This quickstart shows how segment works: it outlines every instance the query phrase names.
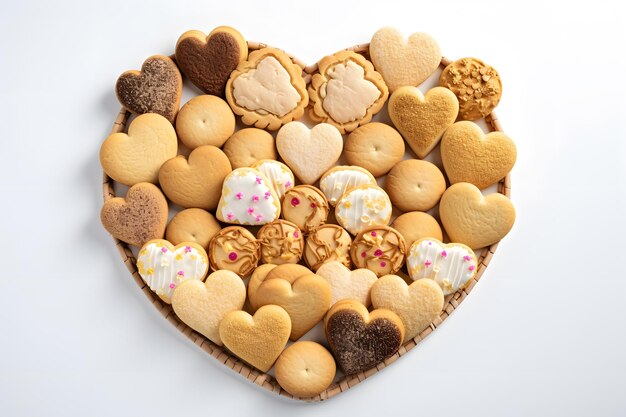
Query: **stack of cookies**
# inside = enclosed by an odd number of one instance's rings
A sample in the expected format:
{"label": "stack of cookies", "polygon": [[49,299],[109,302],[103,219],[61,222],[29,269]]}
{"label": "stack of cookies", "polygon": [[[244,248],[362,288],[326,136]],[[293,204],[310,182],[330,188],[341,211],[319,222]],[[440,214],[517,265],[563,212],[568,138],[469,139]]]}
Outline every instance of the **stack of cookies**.
{"label": "stack of cookies", "polygon": [[[437,86],[423,93],[418,87],[438,70],[442,57],[438,44],[429,36],[418,32],[407,39],[392,27],[376,31],[367,49],[357,52],[348,49],[326,57],[307,70],[279,48],[260,47],[250,52],[243,36],[233,28],[220,26],[207,35],[199,31],[186,32],[177,40],[175,58],[159,55],[148,57],[140,71],[126,71],[117,80],[116,93],[123,107],[134,115],[127,131],[111,134],[102,145],[99,158],[108,177],[129,188],[125,196],[107,199],[100,213],[103,226],[117,239],[137,248],[136,268],[148,287],[188,326],[262,372],[273,370],[278,384],[293,396],[305,398],[321,394],[335,380],[337,366],[344,375],[361,374],[388,358],[438,319],[447,299],[467,286],[479,269],[476,252],[501,240],[511,229],[516,214],[508,197],[488,190],[506,176],[516,161],[514,141],[501,132],[485,133],[475,121],[488,117],[501,98],[502,86],[497,70],[477,59],[466,58],[447,64]],[[199,94],[180,107],[184,77],[196,87]],[[300,340],[319,324],[326,337],[315,341]],[[376,122],[387,112],[392,123]]]}

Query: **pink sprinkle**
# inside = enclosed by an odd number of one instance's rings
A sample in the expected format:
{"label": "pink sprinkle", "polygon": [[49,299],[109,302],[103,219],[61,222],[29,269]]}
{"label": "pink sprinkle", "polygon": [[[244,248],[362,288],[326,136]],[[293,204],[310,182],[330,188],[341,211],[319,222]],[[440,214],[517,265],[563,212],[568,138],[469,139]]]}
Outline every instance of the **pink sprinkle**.
{"label": "pink sprinkle", "polygon": [[166,253],[168,251],[166,247],[162,247],[161,251],[163,252],[161,253]]}
{"label": "pink sprinkle", "polygon": [[462,258],[466,261],[470,261],[471,259],[471,257],[467,255]]}
{"label": "pink sprinkle", "polygon": [[426,260],[425,263],[426,268],[428,268],[432,263],[428,260]]}
{"label": "pink sprinkle", "polygon": [[173,287],[174,289],[176,285],[174,283],[170,283],[169,286],[169,288],[173,289]]}
{"label": "pink sprinkle", "polygon": [[229,260],[233,261],[237,260],[238,256],[236,252],[230,252],[228,256],[229,258]]}
{"label": "pink sprinkle", "polygon": [[257,215],[255,219],[257,221],[255,222],[259,222],[262,221],[263,217],[260,213],[259,215]]}
{"label": "pink sprinkle", "polygon": [[291,199],[291,204],[293,207],[297,207],[300,203],[300,200],[296,197],[295,197]]}
{"label": "pink sprinkle", "polygon": [[190,246],[185,246],[185,252],[188,253],[192,251],[190,250],[192,250]]}
{"label": "pink sprinkle", "polygon": [[298,231],[295,231],[293,234],[293,235],[295,238],[299,238],[299,234]]}
{"label": "pink sprinkle", "polygon": [[285,188],[290,188],[292,185],[291,181],[287,181],[285,184]]}
{"label": "pink sprinkle", "polygon": [[365,258],[367,255],[365,251],[364,251],[361,253],[361,257]]}
{"label": "pink sprinkle", "polygon": [[271,196],[271,192],[267,191],[266,193],[265,191],[264,197],[265,199],[269,199]]}
{"label": "pink sprinkle", "polygon": [[261,184],[262,183],[262,179],[258,176],[256,178],[256,182],[257,184]]}
{"label": "pink sprinkle", "polygon": [[430,241],[427,243],[430,245],[432,245],[432,242]]}
{"label": "pink sprinkle", "polygon": [[243,198],[243,194],[242,192],[238,192],[236,195],[236,197],[239,201],[240,200]]}
{"label": "pink sprinkle", "polygon": [[374,236],[378,236],[377,235],[375,231],[372,231],[371,234],[371,236],[376,237]]}
{"label": "pink sprinkle", "polygon": [[383,255],[383,251],[381,249],[377,249],[374,254],[375,256],[379,257]]}
{"label": "pink sprinkle", "polygon": [[177,272],[177,275],[182,276],[186,275],[185,274],[183,270],[181,270]]}
{"label": "pink sprinkle", "polygon": [[233,220],[234,216],[235,215],[231,212],[228,212],[226,218],[227,216],[227,220]]}
{"label": "pink sprinkle", "polygon": [[312,208],[316,208],[316,204],[315,203],[311,203],[310,206]]}
{"label": "pink sprinkle", "polygon": [[249,215],[253,215],[254,211],[254,208],[253,207],[249,207],[247,211],[247,212]]}
{"label": "pink sprinkle", "polygon": [[475,267],[474,265],[470,265],[468,269],[470,271],[474,271]]}
{"label": "pink sprinkle", "polygon": [[382,261],[380,264],[380,266],[384,268],[386,266],[386,262]]}
{"label": "pink sprinkle", "polygon": [[447,253],[444,249],[441,253],[441,256],[445,258],[446,256],[447,258]]}
{"label": "pink sprinkle", "polygon": [[258,202],[259,200],[259,196],[257,195],[253,195],[252,200],[254,202]]}

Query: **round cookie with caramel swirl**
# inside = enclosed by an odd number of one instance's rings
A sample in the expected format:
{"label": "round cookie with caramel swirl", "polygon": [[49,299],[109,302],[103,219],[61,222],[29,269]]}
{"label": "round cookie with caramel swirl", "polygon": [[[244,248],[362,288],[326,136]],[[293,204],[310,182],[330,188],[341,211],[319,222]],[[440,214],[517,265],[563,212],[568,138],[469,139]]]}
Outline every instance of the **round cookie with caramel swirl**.
{"label": "round cookie with caramel swirl", "polygon": [[243,227],[239,226],[231,226],[223,229],[213,237],[210,243],[208,252],[210,265],[214,271],[224,269],[234,272],[243,278],[250,274],[257,267],[261,253],[261,246],[259,242],[252,233]]}
{"label": "round cookie with caramel swirl", "polygon": [[352,239],[348,232],[340,226],[332,224],[325,224],[312,231],[307,237],[304,252],[304,258],[306,262],[312,270],[317,271],[324,263],[332,261],[338,261],[349,268],[351,264],[349,252]]}
{"label": "round cookie with caramel swirl", "polygon": [[379,277],[397,272],[402,267],[407,253],[407,249],[405,241],[401,234],[393,228],[385,226],[375,226],[364,230],[358,234],[352,243],[350,254],[353,263],[359,268],[367,268],[373,271]]}
{"label": "round cookie with caramel swirl", "polygon": [[299,185],[286,191],[282,204],[282,214],[283,218],[294,223],[306,233],[309,233],[321,225],[326,223],[330,211],[328,202],[325,196],[320,190],[313,186],[307,185]]}
{"label": "round cookie with caramel swirl", "polygon": [[263,263],[266,263],[278,265],[290,263],[298,263],[302,256],[304,245],[303,235],[298,226],[291,222],[284,220],[276,220],[263,226],[257,233],[257,238],[261,246],[261,259]]}

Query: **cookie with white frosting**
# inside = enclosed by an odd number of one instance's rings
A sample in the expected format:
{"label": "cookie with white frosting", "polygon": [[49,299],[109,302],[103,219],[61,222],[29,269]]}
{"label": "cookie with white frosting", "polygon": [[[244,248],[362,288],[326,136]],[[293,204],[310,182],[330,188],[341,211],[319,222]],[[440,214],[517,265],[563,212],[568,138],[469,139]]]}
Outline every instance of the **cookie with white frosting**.
{"label": "cookie with white frosting", "polygon": [[251,166],[258,170],[266,176],[270,181],[279,198],[282,199],[286,191],[292,188],[295,184],[295,180],[293,172],[289,168],[288,166],[278,161],[269,159],[264,159],[258,161]]}
{"label": "cookie with white frosting", "polygon": [[358,166],[336,166],[327,171],[320,180],[320,188],[327,198],[331,206],[335,206],[337,202],[346,191],[359,186],[369,184],[376,185],[376,181],[373,175],[365,169]]}
{"label": "cookie with white frosting", "polygon": [[391,217],[392,209],[392,205],[388,195],[383,189],[375,185],[370,184],[366,184],[347,191],[340,199],[335,208],[335,215],[339,224],[354,235],[369,227],[381,225],[388,225]]}

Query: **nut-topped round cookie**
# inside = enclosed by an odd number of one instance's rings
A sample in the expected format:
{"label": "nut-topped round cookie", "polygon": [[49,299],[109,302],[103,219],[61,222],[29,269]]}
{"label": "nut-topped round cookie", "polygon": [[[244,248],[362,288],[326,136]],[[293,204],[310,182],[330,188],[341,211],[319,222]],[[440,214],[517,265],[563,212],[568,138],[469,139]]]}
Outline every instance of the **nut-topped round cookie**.
{"label": "nut-topped round cookie", "polygon": [[383,189],[375,185],[368,184],[359,186],[347,191],[341,198],[337,204],[335,210],[335,215],[338,223],[352,234],[355,235],[368,227],[380,225],[388,225],[391,217],[392,209],[392,205],[388,195]]}
{"label": "nut-topped round cookie", "polygon": [[289,263],[298,263],[302,256],[304,245],[303,233],[294,223],[284,220],[276,220],[263,226],[257,233],[257,238],[261,246],[261,259],[263,263],[268,263],[278,265]]}
{"label": "nut-topped round cookie", "polygon": [[260,258],[261,250],[260,244],[253,234],[243,227],[239,226],[230,226],[223,229],[213,237],[209,245],[209,251],[208,253],[210,265],[213,270],[219,270],[224,269],[232,271],[238,274],[242,278],[247,276],[256,268]]}
{"label": "nut-topped round cookie", "polygon": [[282,204],[282,215],[284,219],[292,222],[306,233],[310,233],[314,229],[319,226],[326,223],[330,211],[327,199],[321,191],[315,187],[308,185],[299,185],[286,191]]}
{"label": "nut-topped round cookie", "polygon": [[349,252],[352,241],[351,237],[347,231],[338,225],[330,224],[325,224],[315,229],[307,236],[304,253],[304,259],[311,269],[317,271],[324,263],[332,261],[338,261],[350,268],[350,259]]}
{"label": "nut-topped round cookie", "polygon": [[373,271],[379,277],[384,275],[396,273],[402,267],[407,251],[405,240],[399,232],[387,226],[376,226],[364,230],[356,236],[352,244],[350,252],[352,262],[359,268],[367,268]]}

